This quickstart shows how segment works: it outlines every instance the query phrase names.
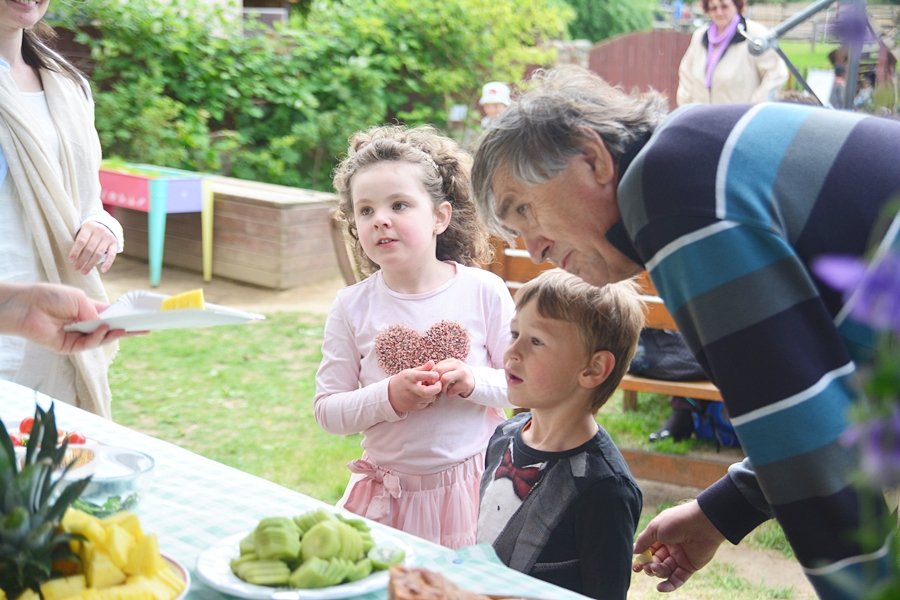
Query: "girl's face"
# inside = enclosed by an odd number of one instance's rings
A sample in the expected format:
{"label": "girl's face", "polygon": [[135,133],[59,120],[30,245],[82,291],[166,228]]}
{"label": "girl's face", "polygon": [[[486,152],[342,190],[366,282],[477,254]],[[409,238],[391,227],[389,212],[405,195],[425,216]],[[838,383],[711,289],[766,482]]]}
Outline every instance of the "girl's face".
{"label": "girl's face", "polygon": [[25,28],[31,28],[43,18],[49,5],[49,0],[4,0],[0,5],[0,35],[7,36],[18,33]]}
{"label": "girl's face", "polygon": [[732,0],[710,0],[707,13],[720,32],[729,25],[737,13],[737,9]]}
{"label": "girl's face", "polygon": [[423,167],[417,164],[399,161],[384,161],[365,167],[353,176],[350,187],[356,225],[361,245],[367,256],[384,270],[411,270],[436,259],[436,239],[449,225],[452,210],[449,202],[442,202],[437,208],[423,185]]}

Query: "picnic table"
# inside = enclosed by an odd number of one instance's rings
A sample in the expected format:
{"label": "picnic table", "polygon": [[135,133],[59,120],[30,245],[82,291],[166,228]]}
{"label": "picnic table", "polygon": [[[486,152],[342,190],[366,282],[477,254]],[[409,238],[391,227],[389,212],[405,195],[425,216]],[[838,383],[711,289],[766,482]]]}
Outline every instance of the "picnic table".
{"label": "picnic table", "polygon": [[[162,553],[177,561],[191,572],[191,584],[186,600],[230,598],[202,582],[196,571],[197,559],[202,553],[227,537],[251,530],[262,517],[277,515],[292,516],[318,508],[337,509],[313,498],[266,480],[203,457],[178,446],[112,422],[19,385],[0,380],[0,419],[8,429],[14,428],[24,417],[33,415],[36,402],[45,409],[52,403],[55,407],[57,425],[62,430],[79,432],[96,442],[139,450],[153,457],[155,464],[149,480],[140,492],[140,501],[135,510],[146,532],[156,533]],[[558,600],[581,599],[585,597],[507,568],[497,558],[490,546],[480,545],[455,551],[385,526],[369,521],[372,532],[398,540],[410,550],[412,564],[440,572],[463,588],[487,594]],[[385,600],[386,590],[380,589],[353,597],[368,600]]]}

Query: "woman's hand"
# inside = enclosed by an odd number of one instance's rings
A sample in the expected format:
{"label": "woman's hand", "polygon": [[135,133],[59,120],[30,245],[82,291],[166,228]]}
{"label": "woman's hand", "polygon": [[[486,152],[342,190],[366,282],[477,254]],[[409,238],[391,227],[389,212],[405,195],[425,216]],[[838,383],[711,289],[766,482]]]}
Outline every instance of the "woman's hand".
{"label": "woman's hand", "polygon": [[89,299],[83,291],[71,287],[52,284],[0,284],[0,331],[21,336],[60,353],[71,353],[93,348],[125,336],[124,330],[111,330],[107,325],[102,325],[92,333],[66,332],[63,326],[75,321],[94,320],[98,318],[98,312],[106,308],[106,304]]}
{"label": "woman's hand", "polygon": [[118,246],[118,241],[110,229],[98,222],[92,221],[87,221],[81,227],[76,235],[74,243],[68,255],[68,259],[72,262],[76,269],[83,274],[88,274],[96,265],[101,273],[105,273],[112,265],[116,257]]}
{"label": "woman's hand", "polygon": [[408,412],[421,410],[431,405],[440,395],[442,388],[439,374],[435,369],[434,361],[428,361],[422,366],[401,371],[390,378],[388,386],[388,396],[390,404],[396,413],[400,414]]}

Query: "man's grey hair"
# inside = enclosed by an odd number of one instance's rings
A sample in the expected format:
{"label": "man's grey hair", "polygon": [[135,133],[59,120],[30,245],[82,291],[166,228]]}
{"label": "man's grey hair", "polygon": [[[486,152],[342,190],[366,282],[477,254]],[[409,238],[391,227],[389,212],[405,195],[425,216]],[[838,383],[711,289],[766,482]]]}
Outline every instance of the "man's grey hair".
{"label": "man's grey hair", "polygon": [[580,153],[588,132],[593,131],[602,139],[616,163],[633,143],[651,133],[668,111],[667,101],[659,93],[627,94],[621,88],[612,86],[593,73],[580,67],[569,66],[547,71],[538,71],[529,82],[533,86],[509,106],[483,134],[477,145],[472,173],[472,182],[479,211],[491,230],[507,239],[510,233],[503,229],[494,212],[493,179],[499,169],[505,169],[510,176],[529,186],[548,181],[562,172],[572,157]]}

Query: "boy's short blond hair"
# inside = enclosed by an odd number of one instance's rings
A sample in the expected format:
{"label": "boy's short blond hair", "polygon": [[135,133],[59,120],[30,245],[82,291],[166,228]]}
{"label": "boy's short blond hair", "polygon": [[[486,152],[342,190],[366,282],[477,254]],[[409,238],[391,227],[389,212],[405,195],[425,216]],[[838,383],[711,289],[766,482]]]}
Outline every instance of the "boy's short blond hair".
{"label": "boy's short blond hair", "polygon": [[607,379],[595,390],[590,407],[595,413],[613,394],[627,370],[634,355],[640,333],[645,321],[644,305],[641,300],[638,286],[632,279],[599,287],[587,283],[578,277],[560,269],[551,269],[544,272],[521,287],[516,293],[515,300],[517,310],[531,301],[535,301],[537,310],[542,317],[564,321],[575,325],[584,348],[588,354],[603,350],[609,351],[615,358],[615,366]]}

